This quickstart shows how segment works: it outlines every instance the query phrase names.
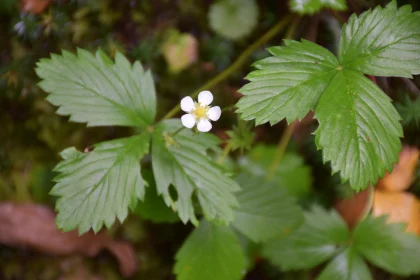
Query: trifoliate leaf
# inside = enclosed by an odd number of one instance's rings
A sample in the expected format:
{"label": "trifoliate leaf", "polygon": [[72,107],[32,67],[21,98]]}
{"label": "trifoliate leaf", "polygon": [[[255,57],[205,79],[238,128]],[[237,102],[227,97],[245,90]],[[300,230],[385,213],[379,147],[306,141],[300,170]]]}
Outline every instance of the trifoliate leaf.
{"label": "trifoliate leaf", "polygon": [[237,195],[240,207],[235,212],[235,218],[232,224],[239,231],[255,242],[264,241],[287,234],[292,231],[303,222],[303,212],[296,202],[294,198],[287,194],[286,190],[272,183],[263,183],[264,179],[259,177],[242,174],[236,179],[242,189]]}
{"label": "trifoliate leaf", "polygon": [[[280,187],[287,190],[288,193],[299,198],[306,195],[310,192],[312,178],[311,177],[311,170],[309,166],[305,165],[302,157],[295,153],[289,152],[285,153],[272,178],[268,178]],[[276,153],[276,146],[261,145],[257,145],[244,157],[240,158],[239,163],[243,171],[263,178],[266,177]]]}
{"label": "trifoliate leaf", "polygon": [[343,182],[349,181],[352,188],[359,190],[367,187],[370,183],[374,184],[377,180],[386,170],[390,170],[397,159],[401,144],[399,139],[402,135],[402,128],[399,122],[400,117],[391,104],[390,99],[372,82],[365,77],[361,73],[338,66],[336,59],[328,50],[307,41],[300,42],[286,41],[286,47],[276,47],[270,49],[274,56],[262,60],[256,63],[258,70],[249,74],[248,78],[251,82],[243,87],[240,91],[245,95],[238,103],[238,111],[245,120],[255,119],[257,124],[268,122],[274,124],[286,118],[288,122],[303,118],[310,110],[314,110],[320,126],[317,132],[317,147],[323,149],[324,161],[331,161],[333,172],[340,172]]}
{"label": "trifoliate leaf", "polygon": [[231,146],[231,150],[234,151],[239,149],[242,153],[243,151],[250,150],[255,136],[255,134],[251,129],[249,122],[239,121],[238,125],[232,127],[234,128],[230,131],[225,132],[230,138],[227,144]]}
{"label": "trifoliate leaf", "polygon": [[413,126],[417,128],[420,128],[420,98],[418,98],[414,100],[411,100],[406,94],[406,98],[400,103],[396,104],[396,107],[398,111],[402,118],[402,124],[406,127]]}
{"label": "trifoliate leaf", "polygon": [[156,185],[154,179],[152,170],[143,170],[142,174],[144,179],[148,182],[149,186],[146,190],[144,201],[139,201],[134,211],[133,212],[139,216],[144,219],[150,220],[156,223],[171,223],[175,222],[180,221],[178,215],[171,208],[167,206],[162,197],[157,194]]}
{"label": "trifoliate leaf", "polygon": [[211,5],[208,16],[210,27],[218,34],[228,39],[237,40],[242,38],[250,34],[258,23],[258,17],[259,11],[258,6],[255,0],[220,0]]}
{"label": "trifoliate leaf", "polygon": [[289,122],[305,117],[309,111],[314,109],[321,95],[337,70],[338,62],[335,56],[323,47],[305,40],[301,42],[285,40],[286,46],[277,47],[273,47],[269,49],[272,56],[256,62],[254,65],[258,70],[252,72],[246,77],[250,82],[238,91],[246,96],[241,98],[237,104],[238,112],[244,120],[256,119],[256,126],[270,121],[272,125],[286,118]]}
{"label": "trifoliate leaf", "polygon": [[[175,119],[166,121],[157,125],[153,134],[152,147],[152,164],[158,193],[162,195],[167,205],[177,211],[182,221],[185,223],[189,220],[194,224],[198,223],[194,212],[193,203],[193,199],[197,198],[205,216],[209,220],[217,219],[227,223],[233,220],[233,208],[239,205],[233,193],[240,189],[236,182],[224,175],[218,165],[208,157],[206,155],[206,149],[219,145],[219,139],[213,135],[206,133],[195,135],[189,130],[184,130],[171,137],[171,134],[183,127],[179,119]],[[171,196],[169,188],[173,184],[177,193],[177,198]]]}
{"label": "trifoliate leaf", "polygon": [[136,61],[132,66],[122,54],[116,53],[114,64],[102,51],[97,51],[96,56],[85,50],[78,49],[77,56],[63,50],[62,56],[53,54],[50,59],[41,59],[37,65],[36,72],[42,80],[39,85],[42,89],[51,94],[46,98],[50,102],[59,107],[57,114],[66,116],[70,116],[70,120],[76,122],[86,122],[88,126],[118,125],[123,126],[147,126],[153,123],[156,111],[156,95],[153,81],[150,71],[144,71],[140,63]]}
{"label": "trifoliate leaf", "polygon": [[346,10],[347,8],[346,1],[344,0],[290,0],[289,3],[291,10],[298,13],[303,15],[310,14],[314,14],[320,11],[321,9],[326,8],[330,8],[334,10],[341,11]]}
{"label": "trifoliate leaf", "polygon": [[407,276],[413,274],[418,274],[420,271],[420,260],[419,256],[420,248],[420,241],[419,237],[412,234],[404,232],[406,226],[401,224],[386,224],[386,217],[375,218],[369,217],[359,224],[355,229],[353,235],[353,242],[357,249],[368,261],[389,272],[403,276]]}
{"label": "trifoliate leaf", "polygon": [[359,16],[353,15],[349,19],[348,23],[343,26],[339,50],[339,60],[341,65],[345,68],[356,70],[368,74],[378,76],[392,76],[411,77],[416,74],[420,74],[420,12],[412,13],[411,6],[407,5],[397,9],[397,2],[393,0],[384,8],[378,7],[371,11],[367,11]]}
{"label": "trifoliate leaf", "polygon": [[403,135],[402,128],[399,122],[400,118],[397,112],[386,95],[376,85],[363,75],[354,71],[344,69],[336,73],[319,100],[315,110],[315,117],[319,123],[319,127],[316,132],[316,141],[317,147],[323,149],[323,155],[324,161],[331,161],[331,168],[334,173],[340,171],[341,178],[345,181],[349,180],[351,187],[358,190],[366,188],[370,183],[375,184],[378,178],[384,174],[385,170],[391,171],[393,165],[398,159],[398,154],[401,149],[401,143],[399,138]]}
{"label": "trifoliate leaf", "polygon": [[60,197],[55,205],[58,212],[56,223],[58,227],[66,231],[78,228],[80,235],[91,228],[97,233],[105,223],[108,228],[113,224],[116,217],[122,222],[127,216],[129,207],[134,210],[138,199],[143,199],[145,190],[145,183],[141,177],[139,161],[149,150],[150,133],[146,133],[141,135],[99,143],[95,147],[93,151],[86,153],[80,153],[73,148],[69,148],[60,153],[64,160],[58,164],[54,171],[61,173],[54,179],[56,183],[50,194]]}
{"label": "trifoliate leaf", "polygon": [[283,270],[288,270],[309,269],[326,261],[336,254],[341,249],[337,245],[346,243],[349,237],[349,233],[346,225],[339,215],[335,211],[329,212],[321,208],[317,207],[310,212],[305,213],[305,223],[300,227],[296,231],[285,237],[264,243],[263,254],[269,261],[278,266]]}
{"label": "trifoliate leaf", "polygon": [[369,269],[367,265],[364,261],[362,257],[357,253],[353,247],[349,247],[342,252],[333,259],[320,274],[317,278],[317,280],[332,280],[330,279],[339,280],[357,280],[361,279],[365,280],[369,280],[373,279]]}
{"label": "trifoliate leaf", "polygon": [[237,238],[233,232],[227,226],[217,226],[202,220],[199,227],[192,232],[176,255],[176,262],[174,271],[177,276],[177,280],[239,280],[243,278],[245,272],[246,264],[245,254],[241,247]]}

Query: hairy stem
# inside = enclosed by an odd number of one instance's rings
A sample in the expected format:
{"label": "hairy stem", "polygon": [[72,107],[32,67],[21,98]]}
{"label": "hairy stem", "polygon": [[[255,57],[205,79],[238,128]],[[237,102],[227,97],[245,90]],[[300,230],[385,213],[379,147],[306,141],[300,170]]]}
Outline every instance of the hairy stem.
{"label": "hairy stem", "polygon": [[[278,33],[282,30],[289,24],[291,20],[291,16],[286,16],[268,31],[261,37],[251,45],[234,61],[232,65],[207,82],[202,86],[189,95],[193,98],[197,97],[200,92],[204,90],[208,90],[212,88],[219,83],[227,78],[233,73],[239,69],[245,63],[249,57],[255,51],[274,37]],[[176,106],[164,116],[162,120],[168,119],[176,115],[180,110],[180,106],[179,104]]]}

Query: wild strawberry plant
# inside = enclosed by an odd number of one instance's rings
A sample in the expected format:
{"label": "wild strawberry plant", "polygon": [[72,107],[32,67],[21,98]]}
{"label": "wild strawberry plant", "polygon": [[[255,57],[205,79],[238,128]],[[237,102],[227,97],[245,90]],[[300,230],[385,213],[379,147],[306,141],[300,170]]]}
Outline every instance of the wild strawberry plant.
{"label": "wild strawberry plant", "polygon": [[[111,227],[116,218],[123,223],[130,210],[160,222],[181,220],[184,224],[190,222],[196,227],[176,255],[175,273],[180,280],[213,279],[241,279],[253,263],[247,248],[255,245],[259,253],[282,270],[309,269],[327,262],[318,279],[372,279],[367,261],[385,270],[404,276],[420,272],[420,241],[416,236],[405,233],[403,226],[386,224],[383,218],[366,217],[351,232],[337,213],[314,207],[304,213],[298,202],[299,197],[306,194],[310,184],[308,168],[296,153],[284,153],[284,148],[251,147],[254,138],[244,121],[255,121],[256,126],[268,123],[273,125],[285,119],[290,124],[303,118],[312,110],[319,125],[315,133],[317,148],[321,150],[324,162],[329,162],[333,173],[340,173],[341,180],[357,191],[375,183],[387,171],[391,171],[398,158],[403,134],[399,116],[390,99],[374,82],[374,76],[411,77],[420,73],[420,12],[412,12],[410,6],[397,7],[397,1],[392,1],[385,7],[379,7],[351,17],[343,26],[337,55],[317,44],[306,40],[285,40],[283,46],[269,47],[270,56],[254,63],[256,69],[245,78],[250,82],[238,90],[244,95],[236,105],[240,120],[238,126],[228,133],[231,138],[222,152],[219,147],[221,140],[209,132],[212,127],[211,121],[217,121],[223,115],[220,106],[210,106],[214,96],[206,89],[197,91],[198,101],[186,96],[164,119],[156,121],[158,98],[151,70],[145,71],[139,61],[132,64],[119,52],[112,61],[102,50],[93,54],[80,48],[75,55],[65,51],[39,62],[35,71],[42,80],[39,86],[49,94],[47,100],[58,107],[57,114],[70,117],[70,121],[85,123],[89,126],[129,126],[141,132],[137,135],[95,144],[90,151],[81,152],[72,147],[61,152],[62,161],[54,168],[58,174],[51,194],[57,197],[57,226],[66,231],[78,228],[80,235],[90,230],[97,232],[104,226]],[[313,14],[324,8],[339,10],[347,9],[345,1],[290,1],[291,9],[302,14]],[[253,150],[229,166],[225,163],[227,155],[234,149]],[[274,157],[273,166],[260,157],[261,153]],[[212,8],[211,19],[222,8],[221,4]],[[172,118],[180,109],[186,113],[180,118]],[[152,173],[141,166],[151,161]],[[242,8],[247,10],[255,1],[246,1]],[[225,1],[227,5],[239,5],[234,1]]]}

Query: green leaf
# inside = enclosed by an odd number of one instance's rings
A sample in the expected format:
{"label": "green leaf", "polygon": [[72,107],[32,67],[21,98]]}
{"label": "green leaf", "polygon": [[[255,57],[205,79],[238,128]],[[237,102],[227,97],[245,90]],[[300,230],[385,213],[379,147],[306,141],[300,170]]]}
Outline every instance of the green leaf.
{"label": "green leaf", "polygon": [[326,8],[330,8],[334,10],[341,11],[346,10],[347,8],[346,1],[344,0],[290,0],[289,3],[291,10],[298,13],[303,15],[310,14],[314,14],[320,11],[321,9]]}
{"label": "green leaf", "polygon": [[353,242],[359,252],[370,262],[387,271],[398,275],[407,276],[413,274],[418,274],[420,271],[420,260],[419,256],[420,248],[420,241],[419,237],[412,234],[404,232],[406,225],[400,224],[386,224],[386,217],[375,218],[369,217],[359,224],[355,229],[353,235]]}
{"label": "green leaf", "polygon": [[70,116],[70,120],[76,122],[86,122],[88,126],[107,126],[111,125],[128,126],[147,126],[153,123],[156,111],[156,95],[152,76],[150,71],[145,72],[140,63],[136,61],[132,66],[122,54],[117,53],[115,57],[115,64],[101,51],[96,52],[96,57],[86,50],[78,49],[77,56],[63,50],[62,56],[53,54],[50,59],[42,59],[37,64],[36,72],[42,80],[39,85],[42,89],[51,94],[46,98],[50,102],[59,107],[57,114],[66,116]]}
{"label": "green leaf", "polygon": [[409,77],[420,72],[420,12],[411,13],[411,7],[407,6],[397,9],[396,1],[392,1],[386,8],[379,8],[366,12],[359,17],[353,15],[344,28],[340,48],[339,63],[329,51],[315,44],[305,41],[301,42],[285,41],[286,47],[276,47],[269,49],[273,55],[254,64],[259,69],[248,74],[249,83],[239,90],[245,95],[237,104],[238,112],[245,121],[255,119],[257,125],[268,122],[274,124],[286,118],[288,122],[303,118],[311,109],[320,123],[316,139],[317,147],[323,150],[324,161],[331,161],[333,172],[340,172],[343,183],[349,181],[352,188],[359,190],[376,183],[377,179],[392,168],[398,157],[398,153],[401,148],[400,138],[403,134],[399,115],[391,104],[390,100],[377,86],[358,71],[368,74],[387,76],[387,75]]}
{"label": "green leaf", "polygon": [[321,273],[317,278],[319,280],[332,280],[330,279],[339,280],[369,280],[373,279],[368,267],[364,261],[358,253],[351,247],[349,247],[342,252],[333,259]]}
{"label": "green leaf", "polygon": [[239,149],[241,153],[245,151],[246,150],[250,150],[254,140],[255,134],[252,130],[251,125],[249,125],[249,122],[239,121],[238,125],[237,126],[233,126],[232,130],[226,132],[226,133],[230,138],[227,144],[231,146],[231,150],[234,151]]}
{"label": "green leaf", "polygon": [[[233,220],[233,208],[239,205],[233,193],[240,189],[235,181],[225,176],[218,165],[206,155],[206,150],[219,144],[219,139],[213,135],[206,133],[195,135],[189,130],[184,130],[178,133],[173,138],[169,136],[182,127],[181,123],[179,119],[174,119],[163,122],[157,125],[153,134],[152,147],[152,164],[158,193],[162,195],[167,205],[170,206],[177,211],[182,221],[185,223],[189,220],[194,224],[198,223],[194,212],[193,199],[197,198],[206,218],[210,220],[216,219],[221,221],[227,223]],[[177,198],[171,196],[169,188],[173,184],[177,193]]]}
{"label": "green leaf", "polygon": [[[287,190],[289,194],[298,197],[306,196],[310,191],[312,181],[311,174],[311,170],[308,166],[304,164],[302,157],[295,153],[287,152],[284,155],[282,160],[278,166],[274,176],[271,180],[276,183],[276,185]],[[240,158],[239,162],[242,170],[260,177],[266,177],[275,156],[276,146],[261,145],[257,145],[244,157]]]}
{"label": "green leaf", "polygon": [[367,259],[371,263],[391,273],[406,276],[420,273],[420,259],[417,255],[420,251],[420,238],[413,234],[404,232],[406,226],[401,224],[386,224],[386,217],[374,218],[369,216],[358,224],[351,235],[342,219],[335,211],[329,213],[320,208],[315,208],[305,215],[305,223],[295,232],[284,238],[270,241],[264,244],[263,254],[269,261],[278,266],[283,270],[310,269],[332,258],[333,259],[320,274],[318,279],[373,279],[363,258]]}
{"label": "green leaf", "polygon": [[58,164],[54,171],[61,173],[54,179],[56,183],[50,194],[60,197],[56,203],[57,215],[57,226],[63,230],[68,231],[78,227],[80,235],[91,228],[97,233],[105,223],[108,228],[113,224],[116,217],[122,222],[127,217],[128,211],[128,205],[132,210],[136,205],[138,199],[143,199],[145,190],[145,183],[141,177],[139,161],[149,150],[150,133],[146,133],[141,135],[99,143],[95,147],[93,151],[86,153],[80,153],[73,148],[69,148],[60,153],[64,160]]}
{"label": "green leaf", "polygon": [[315,110],[315,117],[319,123],[319,127],[316,132],[316,141],[317,147],[323,149],[323,155],[324,161],[330,161],[333,173],[340,171],[342,181],[349,181],[352,188],[359,190],[367,187],[370,183],[374,185],[379,177],[384,175],[385,170],[390,171],[398,158],[398,154],[401,149],[401,143],[399,138],[403,135],[402,128],[399,122],[400,118],[391,101],[376,85],[363,75],[354,71],[345,69],[336,73],[320,99]]}
{"label": "green leaf", "polygon": [[294,232],[283,238],[270,241],[264,244],[263,254],[269,261],[278,266],[283,270],[288,270],[309,269],[326,261],[336,254],[339,250],[338,244],[345,244],[349,237],[349,233],[346,225],[338,214],[334,211],[328,212],[320,207],[314,207],[311,212],[305,213],[305,223]]}
{"label": "green leaf", "polygon": [[397,2],[393,0],[384,8],[378,7],[371,11],[366,11],[358,17],[352,14],[347,24],[344,25],[339,48],[339,60],[341,65],[347,68],[363,72],[363,73],[378,76],[392,76],[411,77],[416,74],[420,74],[420,12],[412,13],[409,4],[398,9]]}
{"label": "green leaf", "polygon": [[406,94],[405,97],[401,103],[396,104],[397,111],[398,111],[401,116],[403,126],[406,127],[414,126],[417,130],[418,129],[420,128],[420,99],[418,96],[415,100],[411,100]]}
{"label": "green leaf", "polygon": [[244,120],[256,119],[256,126],[270,121],[272,125],[286,118],[289,123],[297,119],[301,119],[307,115],[309,111],[314,109],[321,95],[336,72],[337,72],[338,62],[335,56],[323,47],[305,40],[301,42],[285,40],[285,46],[273,47],[269,49],[272,56],[254,63],[254,65],[258,70],[253,71],[246,77],[250,82],[238,91],[246,96],[241,98],[237,104],[238,112]]}
{"label": "green leaf", "polygon": [[238,40],[244,38],[252,32],[258,23],[258,17],[259,11],[258,6],[255,0],[219,0],[210,6],[208,17],[210,27],[218,34],[230,40]]}
{"label": "green leaf", "polygon": [[254,242],[239,231],[231,227],[230,228],[232,229],[236,236],[238,240],[245,255],[246,264],[245,266],[247,271],[252,271],[256,264],[255,260],[260,258],[260,253],[262,244]]}
{"label": "green leaf", "polygon": [[171,223],[175,222],[180,221],[178,215],[171,208],[167,206],[162,197],[157,194],[156,185],[154,179],[152,170],[143,170],[142,174],[144,179],[148,182],[149,186],[146,190],[144,201],[139,201],[134,211],[134,213],[138,215],[144,219],[150,220],[156,223]]}
{"label": "green leaf", "polygon": [[319,46],[306,41],[300,42],[288,41],[285,47],[279,47],[272,51],[274,57],[267,58],[257,63],[259,70],[252,72],[249,76],[251,82],[243,87],[240,91],[246,95],[238,103],[239,112],[244,119],[256,119],[257,124],[269,121],[273,124],[285,118],[290,122],[307,114],[309,110],[315,110],[315,116],[318,120],[320,125],[317,131],[316,141],[318,148],[324,149],[323,153],[324,161],[331,161],[333,172],[340,172],[343,181],[350,181],[350,185],[355,189],[362,189],[376,182],[378,177],[383,175],[386,170],[390,170],[397,159],[401,144],[399,139],[402,135],[402,128],[399,122],[400,117],[386,95],[373,83],[361,74],[351,70],[343,69],[334,64],[335,57],[326,50]]}
{"label": "green leaf", "polygon": [[245,255],[240,245],[238,240],[232,231],[227,226],[217,226],[202,220],[199,227],[195,229],[185,242],[176,255],[176,262],[174,271],[177,276],[177,280],[239,280],[243,278],[245,272],[246,264]]}
{"label": "green leaf", "polygon": [[292,231],[303,222],[303,213],[293,197],[289,196],[285,190],[273,184],[267,183],[262,183],[263,178],[242,174],[236,179],[242,189],[237,195],[240,207],[235,212],[235,218],[232,224],[239,231],[255,242],[264,241],[287,234]]}

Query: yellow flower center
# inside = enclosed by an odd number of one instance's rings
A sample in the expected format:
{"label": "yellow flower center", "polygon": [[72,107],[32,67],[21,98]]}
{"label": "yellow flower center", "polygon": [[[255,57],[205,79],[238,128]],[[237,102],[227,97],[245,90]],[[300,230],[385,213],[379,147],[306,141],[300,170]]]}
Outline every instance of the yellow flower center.
{"label": "yellow flower center", "polygon": [[195,110],[194,113],[198,119],[200,119],[206,117],[207,117],[207,108],[205,107],[203,107],[199,105],[197,105]]}

